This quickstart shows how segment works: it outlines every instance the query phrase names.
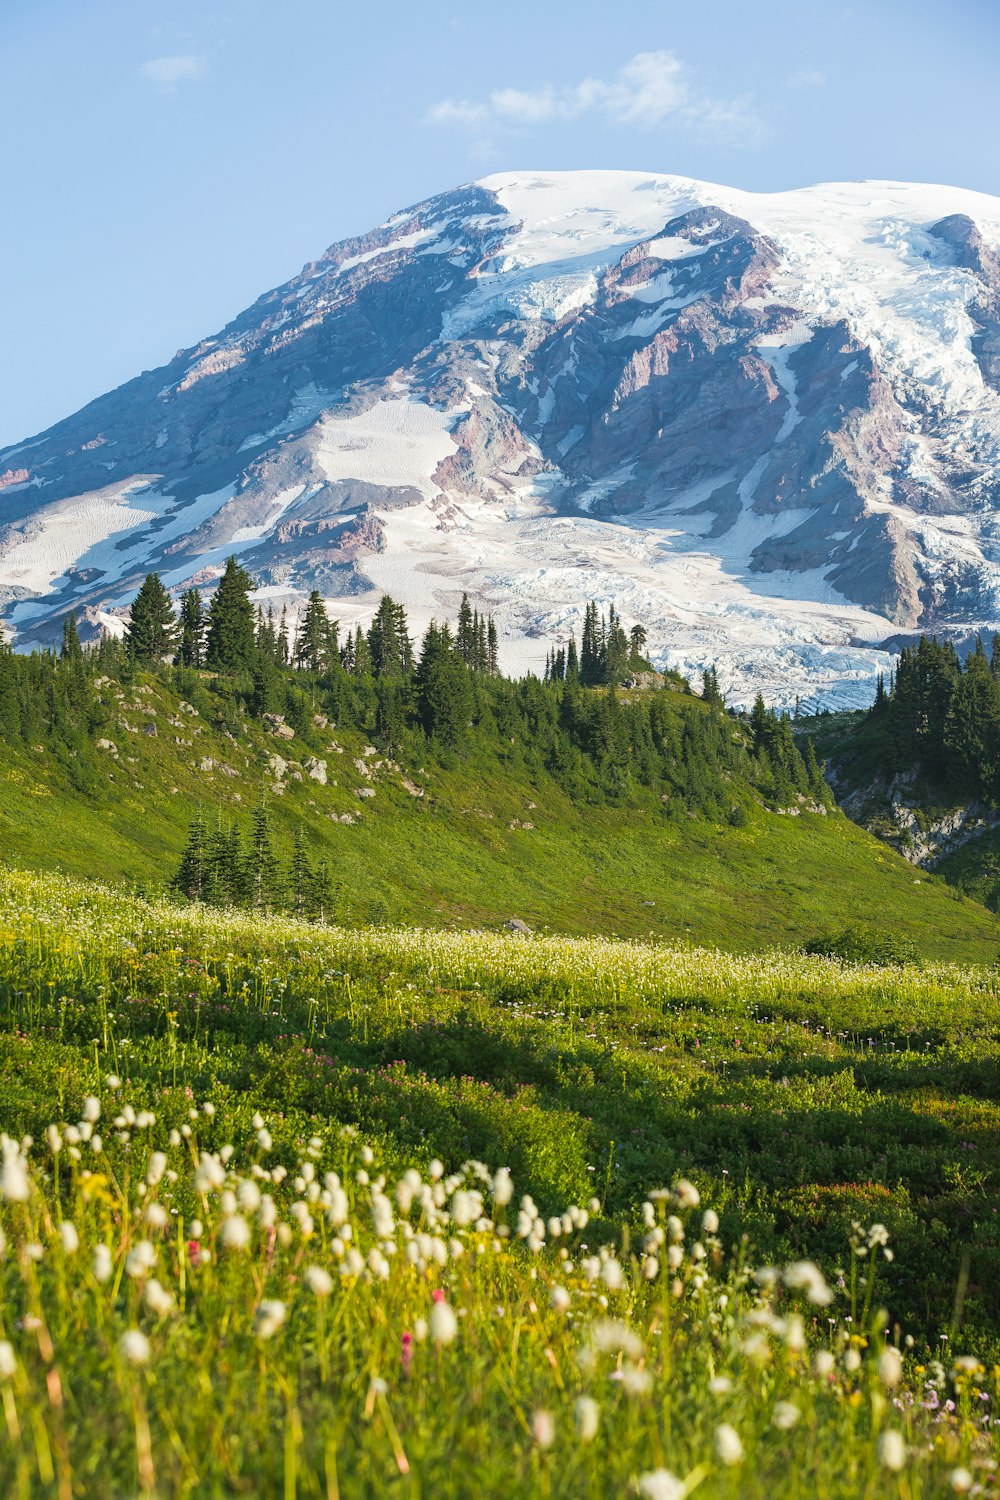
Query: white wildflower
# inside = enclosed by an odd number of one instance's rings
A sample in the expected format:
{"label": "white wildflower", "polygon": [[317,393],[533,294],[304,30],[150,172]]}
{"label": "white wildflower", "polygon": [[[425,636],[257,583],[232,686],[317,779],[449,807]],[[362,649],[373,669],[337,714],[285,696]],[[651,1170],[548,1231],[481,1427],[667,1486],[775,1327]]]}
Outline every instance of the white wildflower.
{"label": "white wildflower", "polygon": [[600,1417],[600,1409],[597,1402],[589,1396],[581,1396],[576,1399],[574,1410],[574,1419],[576,1432],[581,1442],[588,1443],[595,1437],[599,1427]]}
{"label": "white wildflower", "polygon": [[555,1439],[555,1424],[551,1413],[544,1409],[538,1409],[533,1413],[532,1422],[532,1431],[535,1443],[539,1448],[546,1449],[552,1446]]}
{"label": "white wildflower", "polygon": [[884,1385],[889,1389],[897,1388],[902,1378],[903,1370],[902,1358],[898,1349],[891,1345],[887,1345],[879,1357],[878,1366],[879,1377]]}
{"label": "white wildflower", "polygon": [[250,1244],[251,1232],[248,1224],[241,1214],[234,1214],[225,1220],[219,1235],[220,1244],[226,1249],[239,1251],[244,1249]]}
{"label": "white wildflower", "polygon": [[640,1476],[638,1483],[638,1491],[643,1500],[681,1500],[685,1493],[685,1484],[665,1468],[660,1468]]}
{"label": "white wildflower", "polygon": [[440,1345],[450,1344],[456,1337],[458,1332],[458,1322],[454,1311],[448,1303],[442,1300],[434,1304],[429,1321],[430,1334],[434,1342]]}
{"label": "white wildflower", "polygon": [[150,1345],[146,1336],[139,1329],[130,1329],[121,1337],[118,1347],[124,1359],[129,1363],[135,1366],[144,1366],[150,1358]]}
{"label": "white wildflower", "polygon": [[67,1220],[60,1225],[60,1236],[63,1250],[66,1255],[73,1255],[79,1250],[79,1236],[74,1224]]}
{"label": "white wildflower", "polygon": [[741,1463],[744,1457],[744,1451],[742,1442],[736,1430],[729,1423],[723,1423],[716,1428],[715,1437],[715,1449],[717,1457],[722,1464],[732,1467]]}
{"label": "white wildflower", "polygon": [[879,1460],[883,1467],[893,1472],[899,1472],[904,1468],[906,1461],[906,1445],[900,1432],[894,1429],[888,1429],[881,1434],[878,1444],[878,1454]]}
{"label": "white wildflower", "polygon": [[262,1301],[256,1311],[254,1325],[256,1335],[262,1339],[269,1339],[277,1332],[285,1321],[286,1313],[285,1304],[279,1300],[271,1299]]}
{"label": "white wildflower", "polygon": [[333,1280],[327,1271],[321,1267],[314,1265],[307,1268],[304,1274],[304,1280],[306,1284],[316,1297],[322,1299],[327,1297],[332,1293],[334,1284]]}

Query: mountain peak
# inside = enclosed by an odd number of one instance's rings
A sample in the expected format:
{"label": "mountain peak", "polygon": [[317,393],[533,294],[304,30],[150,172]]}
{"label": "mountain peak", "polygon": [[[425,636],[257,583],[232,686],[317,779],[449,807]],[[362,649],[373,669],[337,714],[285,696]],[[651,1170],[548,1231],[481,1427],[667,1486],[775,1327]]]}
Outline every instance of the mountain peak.
{"label": "mountain peak", "polygon": [[20,646],[51,639],[70,607],[94,624],[116,629],[143,572],[156,568],[176,592],[196,579],[209,586],[234,551],[261,582],[261,602],[292,605],[318,586],[346,624],[369,615],[383,590],[403,598],[417,623],[453,611],[463,590],[498,617],[507,667],[536,668],[592,596],[645,623],[657,663],[693,670],[717,658],[730,695],[828,703],[863,701],[902,633],[931,625],[961,635],[997,622],[1000,568],[991,519],[1000,501],[1000,201],[962,189],[889,182],[833,183],[767,195],[651,172],[499,172],[401,211],[367,234],[332,246],[218,332],[32,439],[0,454],[0,604]]}

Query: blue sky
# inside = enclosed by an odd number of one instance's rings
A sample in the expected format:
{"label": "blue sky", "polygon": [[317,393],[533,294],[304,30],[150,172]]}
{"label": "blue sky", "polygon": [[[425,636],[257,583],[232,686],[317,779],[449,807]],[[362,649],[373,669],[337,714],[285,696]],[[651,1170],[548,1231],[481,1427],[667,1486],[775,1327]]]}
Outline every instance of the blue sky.
{"label": "blue sky", "polygon": [[762,8],[737,0],[629,0],[627,7],[596,0],[507,0],[501,7],[409,0],[280,0],[1,0],[0,174],[4,198],[0,266],[0,445],[31,435],[92,398],[209,333],[338,238],[365,230],[399,208],[473,177],[504,169],[602,167],[673,172],[760,190],[825,180],[887,177],[956,183],[1000,195],[1000,107],[994,78],[1000,50],[1000,7],[991,0],[867,0],[855,5],[777,0]]}

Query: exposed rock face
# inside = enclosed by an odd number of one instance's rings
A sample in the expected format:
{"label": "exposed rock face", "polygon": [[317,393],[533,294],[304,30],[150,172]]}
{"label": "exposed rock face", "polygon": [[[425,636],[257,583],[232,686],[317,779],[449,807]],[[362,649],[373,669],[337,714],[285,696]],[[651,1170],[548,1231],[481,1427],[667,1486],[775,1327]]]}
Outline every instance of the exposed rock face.
{"label": "exposed rock face", "polygon": [[757,691],[819,703],[865,699],[888,637],[920,628],[991,626],[1000,614],[1000,201],[956,190],[856,183],[763,198],[676,178],[584,173],[492,178],[417,205],[369,234],[333,247],[222,330],[26,443],[0,453],[0,605],[21,644],[54,639],[70,606],[85,627],[119,629],[138,580],[156,568],[172,588],[213,585],[229,552],[237,553],[280,609],[318,587],[346,624],[370,614],[382,589],[404,599],[416,623],[454,611],[463,590],[498,616],[507,666],[538,668],[552,639],[575,627],[587,596],[603,597],[646,626],[655,665],[691,670],[718,657],[724,686],[738,702]]}

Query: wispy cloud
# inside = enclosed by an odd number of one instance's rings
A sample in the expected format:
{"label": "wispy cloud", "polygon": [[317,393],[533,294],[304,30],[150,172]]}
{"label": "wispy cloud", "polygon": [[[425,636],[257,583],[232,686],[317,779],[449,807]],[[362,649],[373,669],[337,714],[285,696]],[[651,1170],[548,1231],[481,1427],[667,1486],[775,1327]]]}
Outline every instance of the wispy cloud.
{"label": "wispy cloud", "polygon": [[697,86],[685,64],[671,50],[638,53],[609,78],[588,77],[568,86],[543,85],[529,90],[508,86],[493,90],[485,100],[442,99],[425,113],[425,124],[462,129],[481,136],[519,131],[551,123],[575,121],[590,114],[618,126],[651,129],[670,123],[706,137],[741,145],[760,145],[769,133],[748,97],[715,98]]}
{"label": "wispy cloud", "polygon": [[155,58],[147,61],[139,67],[139,74],[161,92],[173,93],[180,84],[198,81],[207,75],[207,58],[196,55],[176,55]]}
{"label": "wispy cloud", "polygon": [[798,72],[787,79],[786,83],[789,88],[798,89],[808,89],[822,87],[826,84],[826,77],[819,69],[809,68]]}

